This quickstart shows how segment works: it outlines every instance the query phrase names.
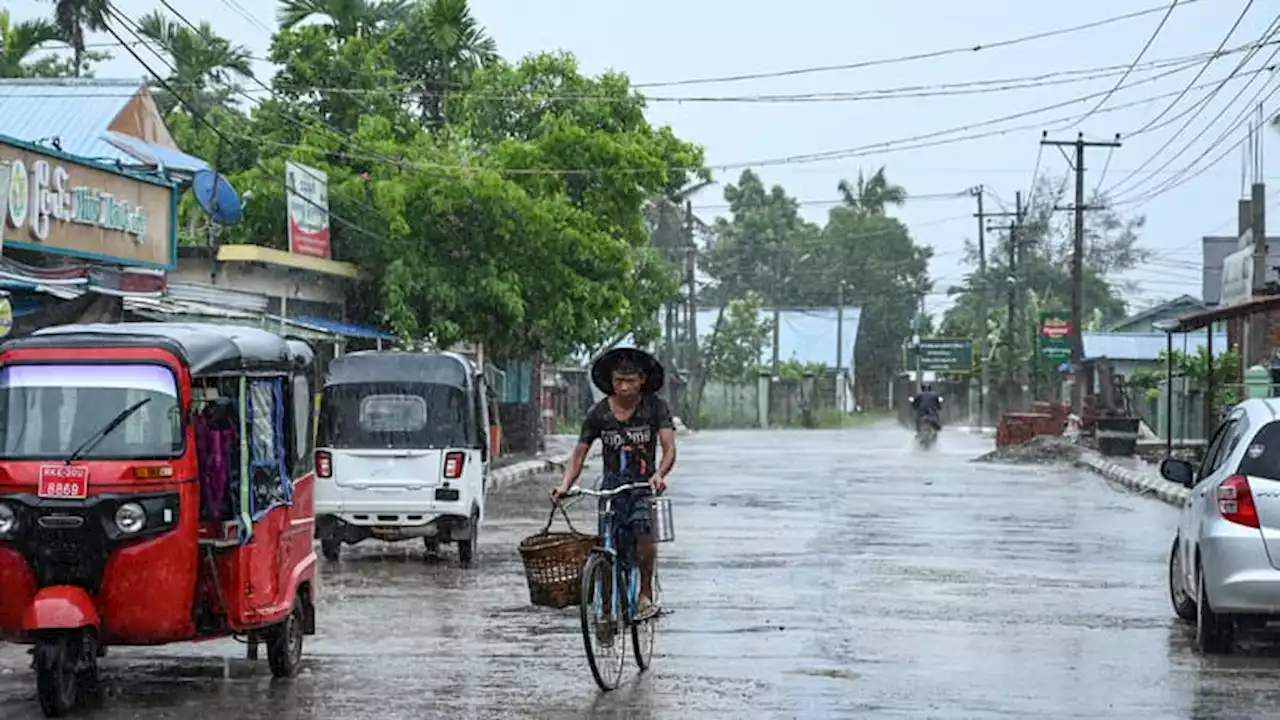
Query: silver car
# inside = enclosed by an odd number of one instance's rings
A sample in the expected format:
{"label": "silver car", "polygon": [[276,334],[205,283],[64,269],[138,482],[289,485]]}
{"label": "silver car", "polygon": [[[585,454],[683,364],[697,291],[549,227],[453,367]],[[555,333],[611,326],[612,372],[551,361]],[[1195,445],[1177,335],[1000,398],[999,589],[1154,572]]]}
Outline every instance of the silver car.
{"label": "silver car", "polygon": [[1160,469],[1162,477],[1189,488],[1189,499],[1182,509],[1169,560],[1169,588],[1174,611],[1181,618],[1196,625],[1196,647],[1204,653],[1227,653],[1238,630],[1258,628],[1280,620],[1280,399],[1250,399],[1236,406],[1212,436],[1199,469],[1184,460],[1166,459]]}

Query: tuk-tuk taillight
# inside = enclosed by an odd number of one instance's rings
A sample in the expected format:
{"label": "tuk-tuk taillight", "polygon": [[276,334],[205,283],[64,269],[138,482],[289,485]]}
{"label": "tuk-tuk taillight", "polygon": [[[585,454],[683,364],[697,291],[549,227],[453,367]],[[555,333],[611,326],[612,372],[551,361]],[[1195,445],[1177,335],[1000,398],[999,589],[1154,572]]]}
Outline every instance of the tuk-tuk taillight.
{"label": "tuk-tuk taillight", "polygon": [[318,449],[315,453],[315,467],[317,476],[321,478],[329,478],[332,474],[332,461],[330,452]]}
{"label": "tuk-tuk taillight", "polygon": [[455,451],[447,453],[445,457],[443,474],[445,479],[457,479],[461,477],[465,459],[465,453]]}

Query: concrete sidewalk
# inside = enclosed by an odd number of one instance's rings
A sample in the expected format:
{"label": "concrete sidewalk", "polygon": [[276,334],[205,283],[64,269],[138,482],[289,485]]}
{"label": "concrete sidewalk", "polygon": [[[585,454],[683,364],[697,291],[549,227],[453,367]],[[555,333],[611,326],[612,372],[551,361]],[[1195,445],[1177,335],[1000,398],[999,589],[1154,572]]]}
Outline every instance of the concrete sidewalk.
{"label": "concrete sidewalk", "polygon": [[[490,471],[488,488],[490,492],[501,490],[542,473],[560,471],[568,461],[577,440],[576,436],[562,435],[547,437],[547,451],[533,458],[513,463]],[[598,457],[600,453],[599,443],[594,445],[587,459]]]}
{"label": "concrete sidewalk", "polygon": [[1142,494],[1148,494],[1177,507],[1184,505],[1189,494],[1189,489],[1164,479],[1158,473],[1158,469],[1145,462],[1135,459],[1115,459],[1107,458],[1091,450],[1082,449],[1081,456],[1074,462],[1077,466],[1090,470],[1111,481]]}

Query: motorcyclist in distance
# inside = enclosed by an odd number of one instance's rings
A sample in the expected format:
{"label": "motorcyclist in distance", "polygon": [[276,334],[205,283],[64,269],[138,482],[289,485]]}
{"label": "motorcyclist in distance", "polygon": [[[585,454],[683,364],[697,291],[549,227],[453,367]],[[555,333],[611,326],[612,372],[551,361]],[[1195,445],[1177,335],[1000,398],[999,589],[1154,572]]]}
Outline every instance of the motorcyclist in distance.
{"label": "motorcyclist in distance", "polygon": [[916,433],[920,430],[922,420],[927,419],[934,424],[936,429],[940,429],[940,422],[939,417],[943,402],[942,397],[934,391],[931,384],[925,382],[921,387],[920,392],[910,399],[916,421]]}

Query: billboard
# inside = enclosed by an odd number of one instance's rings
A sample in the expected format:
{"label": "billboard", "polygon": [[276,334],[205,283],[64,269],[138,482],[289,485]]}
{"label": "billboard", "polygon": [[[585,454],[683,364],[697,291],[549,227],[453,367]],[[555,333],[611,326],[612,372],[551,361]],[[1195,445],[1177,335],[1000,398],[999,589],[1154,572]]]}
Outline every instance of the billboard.
{"label": "billboard", "polygon": [[288,216],[289,251],[295,254],[313,256],[327,259],[331,258],[329,211],[327,189],[327,175],[320,170],[287,160],[285,164],[286,180],[286,200]]}
{"label": "billboard", "polygon": [[1253,292],[1254,249],[1250,246],[1236,251],[1224,258],[1221,277],[1221,287],[1219,303],[1220,307],[1227,307],[1250,300]]}

